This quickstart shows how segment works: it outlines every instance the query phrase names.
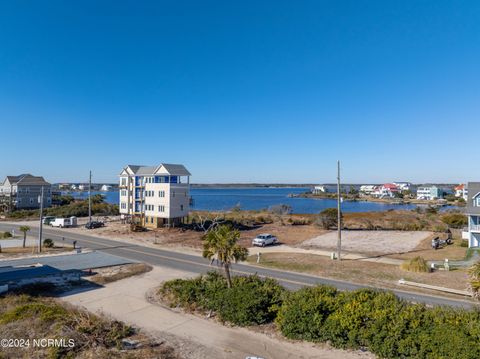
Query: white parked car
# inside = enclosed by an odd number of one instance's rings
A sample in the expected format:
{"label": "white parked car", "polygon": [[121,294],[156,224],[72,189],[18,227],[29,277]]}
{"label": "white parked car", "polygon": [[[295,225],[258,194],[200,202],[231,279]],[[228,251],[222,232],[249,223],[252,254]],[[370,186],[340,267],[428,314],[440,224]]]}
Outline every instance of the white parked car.
{"label": "white parked car", "polygon": [[277,237],[274,236],[270,234],[261,234],[252,240],[252,245],[255,246],[259,246],[264,247],[268,245],[272,245],[277,243],[278,241]]}

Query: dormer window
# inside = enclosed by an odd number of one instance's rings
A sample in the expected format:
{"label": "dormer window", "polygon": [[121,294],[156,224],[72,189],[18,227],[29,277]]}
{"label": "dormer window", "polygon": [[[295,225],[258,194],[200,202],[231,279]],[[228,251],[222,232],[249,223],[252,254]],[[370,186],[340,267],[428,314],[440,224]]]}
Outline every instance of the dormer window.
{"label": "dormer window", "polygon": [[478,196],[478,197],[474,199],[474,207],[480,207],[480,196]]}

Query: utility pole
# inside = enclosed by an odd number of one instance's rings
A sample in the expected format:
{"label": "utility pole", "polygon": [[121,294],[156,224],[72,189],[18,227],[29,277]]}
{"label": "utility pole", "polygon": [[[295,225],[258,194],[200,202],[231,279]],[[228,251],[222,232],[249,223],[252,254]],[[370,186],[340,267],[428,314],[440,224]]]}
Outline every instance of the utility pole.
{"label": "utility pole", "polygon": [[38,247],[39,253],[41,252],[42,248],[42,241],[43,221],[43,210],[44,192],[44,188],[42,185],[41,189],[41,193],[39,197],[40,207],[40,221],[39,230]]}
{"label": "utility pole", "polygon": [[91,225],[92,220],[91,215],[91,187],[92,173],[90,169],[89,176],[89,184],[88,193],[88,197],[89,211],[88,209],[89,217],[89,224]]}
{"label": "utility pole", "polygon": [[337,230],[338,234],[337,245],[337,258],[340,262],[341,258],[341,225],[342,227],[341,218],[341,199],[340,178],[340,161],[337,161]]}

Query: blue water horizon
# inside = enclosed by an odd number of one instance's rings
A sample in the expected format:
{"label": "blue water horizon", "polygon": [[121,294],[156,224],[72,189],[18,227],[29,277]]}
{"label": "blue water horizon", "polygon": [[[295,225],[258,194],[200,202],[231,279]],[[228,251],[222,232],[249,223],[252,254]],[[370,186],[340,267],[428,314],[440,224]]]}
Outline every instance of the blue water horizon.
{"label": "blue water horizon", "polygon": [[[267,209],[272,206],[283,204],[290,206],[293,213],[300,214],[315,214],[327,208],[336,208],[337,204],[336,199],[319,199],[311,198],[291,197],[291,195],[297,195],[309,191],[309,187],[249,187],[247,188],[213,187],[207,188],[192,188],[190,192],[193,199],[193,203],[192,210],[218,211],[228,211],[238,206],[241,210],[260,210]],[[375,212],[393,210],[410,210],[414,209],[418,206],[414,204],[393,204],[376,202],[358,201],[343,201],[342,206],[342,212]],[[91,194],[103,194],[107,203],[115,204],[119,204],[119,191],[104,192],[96,191]],[[76,199],[86,199],[88,196],[88,192],[70,192]],[[453,209],[453,206],[447,206],[443,209]]]}

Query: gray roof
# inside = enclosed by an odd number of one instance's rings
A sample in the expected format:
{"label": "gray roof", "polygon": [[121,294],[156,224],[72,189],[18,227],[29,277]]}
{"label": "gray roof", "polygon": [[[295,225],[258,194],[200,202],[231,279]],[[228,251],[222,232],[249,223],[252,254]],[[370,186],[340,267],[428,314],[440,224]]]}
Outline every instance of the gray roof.
{"label": "gray roof", "polygon": [[473,201],[475,197],[479,194],[480,194],[480,182],[469,182],[468,185],[468,196],[466,212],[467,214],[471,214],[480,215],[480,207],[474,207],[473,205]]}
{"label": "gray roof", "polygon": [[49,275],[58,274],[62,272],[55,268],[48,266],[39,266],[17,267],[13,267],[9,266],[7,267],[0,267],[0,284],[16,281],[15,282],[25,279],[28,279],[38,277],[43,277]]}
{"label": "gray roof", "polygon": [[36,257],[6,260],[0,260],[0,279],[3,271],[8,270],[3,267],[9,267],[30,266],[40,264],[54,268],[58,270],[83,270],[93,268],[107,267],[131,263],[135,261],[130,260],[103,252],[96,251],[92,252],[75,254]]}
{"label": "gray roof", "polygon": [[190,176],[191,174],[183,165],[179,164],[166,164],[162,163],[161,165],[155,166],[130,165],[126,166],[131,169],[135,175],[154,175],[157,169],[163,166],[167,171],[170,175],[185,176]]}
{"label": "gray roof", "polygon": [[44,178],[40,176],[34,176],[30,174],[20,174],[22,175],[14,176],[6,176],[6,181],[7,179],[11,186],[12,185],[17,184],[24,185],[33,185],[46,186],[50,186],[51,184],[47,182],[46,182]]}
{"label": "gray roof", "polygon": [[183,165],[177,164],[162,164],[168,172],[172,175],[186,176],[190,176],[191,174]]}

